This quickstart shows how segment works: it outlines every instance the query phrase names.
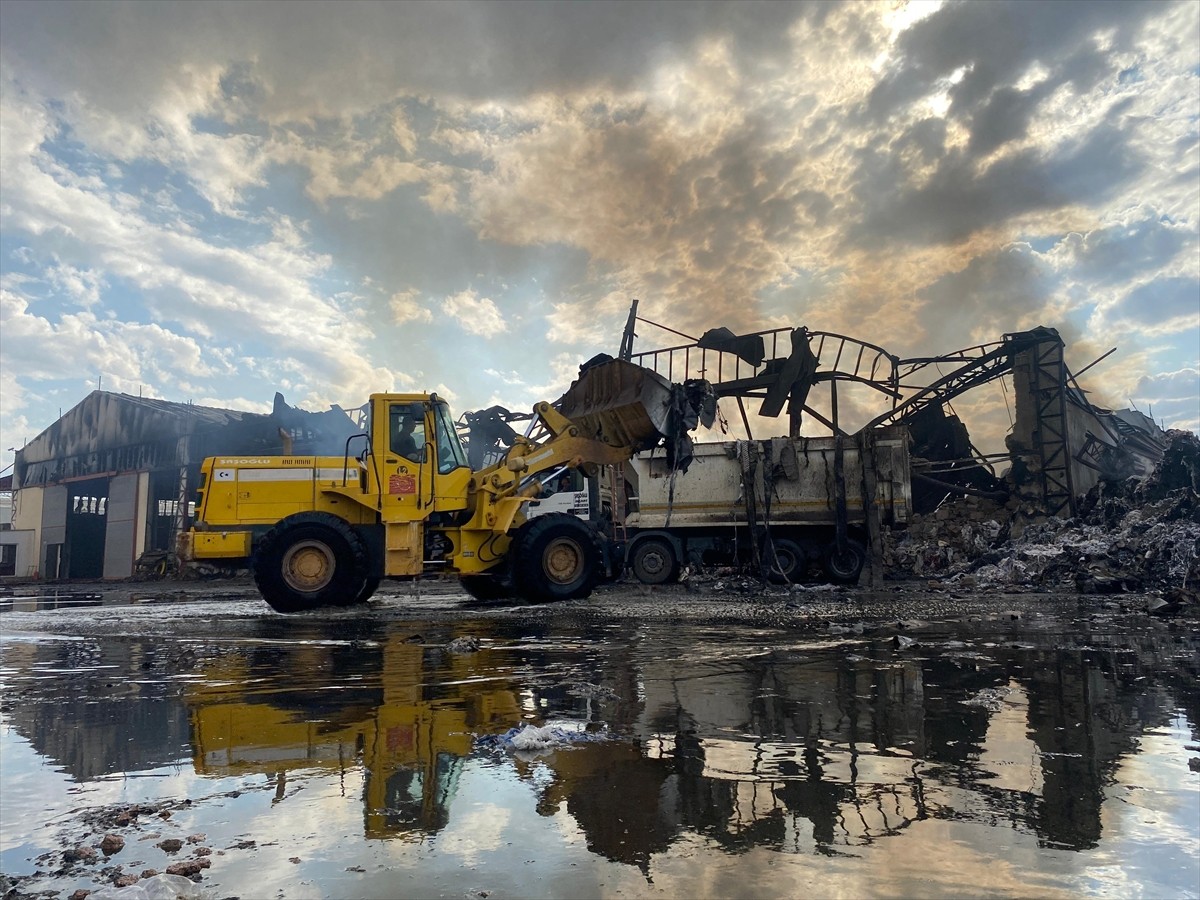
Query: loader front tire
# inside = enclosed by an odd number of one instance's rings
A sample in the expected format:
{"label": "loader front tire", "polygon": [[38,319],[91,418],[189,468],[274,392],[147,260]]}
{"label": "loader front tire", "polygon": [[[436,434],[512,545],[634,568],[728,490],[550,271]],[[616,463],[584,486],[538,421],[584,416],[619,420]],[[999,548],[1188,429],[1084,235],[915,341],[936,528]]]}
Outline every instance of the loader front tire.
{"label": "loader front tire", "polygon": [[585,597],[592,591],[603,571],[602,553],[597,536],[588,524],[569,514],[550,513],[531,520],[522,527],[513,543],[514,583],[518,595],[535,602],[546,602]]}
{"label": "loader front tire", "polygon": [[265,535],[256,553],[253,565],[255,581],[265,601],[276,611],[286,613],[299,612],[331,605],[346,605],[359,601],[367,586],[365,545],[359,536],[341,519],[325,513],[307,513],[285,519]]}
{"label": "loader front tire", "polygon": [[512,597],[513,593],[512,586],[503,579],[493,575],[483,574],[477,575],[461,576],[460,582],[466,593],[474,599],[482,601],[490,601],[506,599]]}

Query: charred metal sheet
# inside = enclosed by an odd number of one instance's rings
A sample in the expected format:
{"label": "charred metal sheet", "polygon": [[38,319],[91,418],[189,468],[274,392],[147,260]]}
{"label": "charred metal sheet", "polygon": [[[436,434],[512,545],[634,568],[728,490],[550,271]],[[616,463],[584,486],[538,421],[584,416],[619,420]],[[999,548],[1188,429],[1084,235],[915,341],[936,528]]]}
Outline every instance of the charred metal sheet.
{"label": "charred metal sheet", "polygon": [[782,365],[774,382],[768,387],[767,394],[758,413],[766,418],[779,416],[788,397],[792,398],[789,408],[797,411],[802,408],[812,385],[818,364],[818,360],[809,347],[809,335],[806,328],[800,327],[791,332],[791,352]]}
{"label": "charred metal sheet", "polygon": [[81,402],[16,453],[14,467],[14,488],[57,483],[67,480],[132,471],[154,471],[194,463],[209,455],[233,453],[279,454],[284,446],[279,431],[283,427],[291,436],[297,453],[341,453],[347,437],[359,429],[346,412],[336,408],[323,413],[312,413],[288,406],[278,394],[273,414],[269,415],[194,405],[95,390]]}
{"label": "charred metal sheet", "polygon": [[509,409],[496,405],[480,411],[464,413],[463,418],[466,424],[465,441],[469,464],[473,470],[478,471],[493,461],[492,456],[500,451],[501,447],[511,447],[517,436],[515,430],[507,423],[515,418]]}
{"label": "charred metal sheet", "polygon": [[727,328],[719,327],[705,332],[696,342],[697,347],[731,353],[750,364],[757,367],[762,364],[765,357],[765,343],[761,334],[753,334],[742,336],[737,335]]}
{"label": "charred metal sheet", "polygon": [[93,390],[85,399],[16,453],[14,468],[16,488],[112,472],[153,469],[174,464],[178,438],[204,425],[223,425],[240,420],[245,414]]}
{"label": "charred metal sheet", "polygon": [[290,437],[295,453],[299,455],[323,455],[334,456],[343,454],[347,438],[363,430],[347,411],[336,405],[325,411],[313,412],[288,405],[282,394],[276,392],[271,417]]}

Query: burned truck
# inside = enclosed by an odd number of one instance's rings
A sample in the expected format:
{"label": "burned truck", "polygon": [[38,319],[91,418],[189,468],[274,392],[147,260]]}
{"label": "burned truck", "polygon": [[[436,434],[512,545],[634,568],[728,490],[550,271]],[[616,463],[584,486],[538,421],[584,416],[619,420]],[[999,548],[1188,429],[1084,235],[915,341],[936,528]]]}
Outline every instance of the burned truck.
{"label": "burned truck", "polygon": [[833,583],[856,583],[868,557],[873,527],[904,525],[910,519],[912,502],[908,428],[897,424],[852,435],[699,443],[692,446],[693,458],[685,474],[671,466],[662,450],[639,453],[625,467],[627,564],[642,583],[661,584],[676,580],[685,565],[757,566],[770,580],[781,583],[803,581],[815,568]]}

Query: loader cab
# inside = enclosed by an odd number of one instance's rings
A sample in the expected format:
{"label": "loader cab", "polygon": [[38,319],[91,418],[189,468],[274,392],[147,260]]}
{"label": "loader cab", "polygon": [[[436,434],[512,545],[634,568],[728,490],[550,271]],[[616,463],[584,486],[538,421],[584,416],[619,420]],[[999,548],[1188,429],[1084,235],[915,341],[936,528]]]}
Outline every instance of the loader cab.
{"label": "loader cab", "polygon": [[384,522],[409,522],[427,519],[433,513],[458,511],[466,508],[471,472],[448,405],[435,395],[415,394],[381,394],[371,396],[371,443],[373,451],[366,475],[371,493],[378,493],[381,516]]}

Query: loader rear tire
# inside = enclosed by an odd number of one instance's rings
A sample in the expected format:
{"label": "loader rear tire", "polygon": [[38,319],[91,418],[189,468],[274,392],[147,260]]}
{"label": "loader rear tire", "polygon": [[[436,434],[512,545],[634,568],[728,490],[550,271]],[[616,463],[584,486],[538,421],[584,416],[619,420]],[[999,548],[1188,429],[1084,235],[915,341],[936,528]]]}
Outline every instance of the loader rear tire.
{"label": "loader rear tire", "polygon": [[847,539],[845,553],[839,553],[835,541],[826,548],[824,560],[824,571],[830,582],[837,584],[853,584],[857,582],[866,561],[866,551],[864,546],[859,542],[853,539]]}
{"label": "loader rear tire", "polygon": [[663,584],[673,580],[678,576],[679,564],[672,546],[667,540],[651,537],[638,543],[631,554],[630,566],[636,578],[644,584],[654,585]]}
{"label": "loader rear tire", "polygon": [[265,601],[276,611],[286,613],[299,612],[331,605],[347,605],[358,601],[367,587],[366,564],[366,548],[360,537],[341,519],[325,513],[305,513],[285,519],[265,535],[255,555],[253,566],[255,581]]}
{"label": "loader rear tire", "polygon": [[354,605],[363,604],[369,601],[376,591],[381,583],[381,578],[373,576],[365,579],[364,585],[358,595],[349,601],[344,601],[339,605]]}
{"label": "loader rear tire", "polygon": [[514,585],[519,595],[535,602],[547,602],[585,597],[590,593],[603,573],[603,559],[598,537],[589,525],[574,516],[561,513],[550,513],[531,520],[522,526],[513,543]]}

